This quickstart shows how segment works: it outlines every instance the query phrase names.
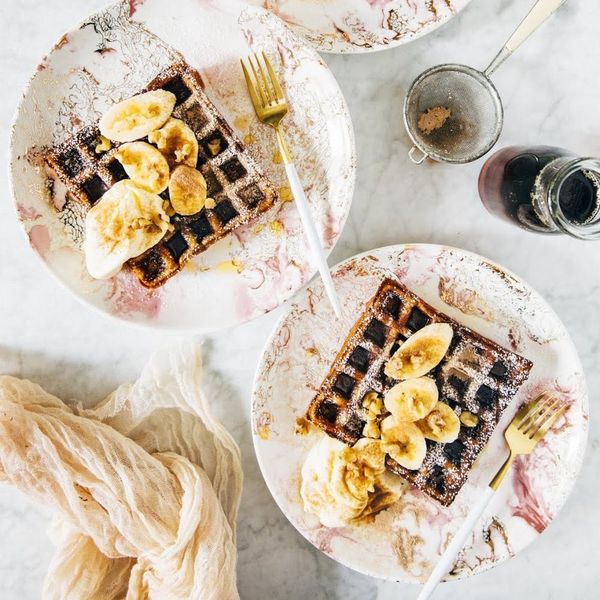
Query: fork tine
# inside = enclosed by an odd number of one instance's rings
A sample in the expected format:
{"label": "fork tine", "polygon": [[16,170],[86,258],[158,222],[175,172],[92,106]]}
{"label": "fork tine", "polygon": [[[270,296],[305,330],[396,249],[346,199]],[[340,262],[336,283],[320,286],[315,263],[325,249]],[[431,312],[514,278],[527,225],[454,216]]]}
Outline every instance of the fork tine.
{"label": "fork tine", "polygon": [[566,403],[562,403],[554,409],[553,413],[548,416],[545,421],[541,424],[537,430],[532,433],[529,437],[537,441],[541,440],[552,427],[556,422],[561,415],[567,410],[568,406]]}
{"label": "fork tine", "polygon": [[530,401],[524,404],[514,417],[513,421],[514,425],[519,429],[527,426],[527,424],[535,413],[539,410],[543,398],[546,394],[541,394],[541,395]]}
{"label": "fork tine", "polygon": [[256,87],[261,100],[262,108],[266,107],[269,103],[268,97],[266,96],[266,92],[264,88],[264,82],[256,68],[253,61],[251,56],[249,56],[248,61],[251,67],[256,83]]}
{"label": "fork tine", "polygon": [[270,84],[269,77],[266,75],[259,57],[258,54],[254,54],[254,58],[260,74],[262,83],[263,83],[268,101],[269,105],[270,104],[274,103],[276,99],[276,95]]}
{"label": "fork tine", "polygon": [[545,421],[556,409],[560,404],[560,399],[553,397],[545,403],[543,408],[528,425],[526,428],[522,429],[522,432],[526,435],[530,437],[532,436],[532,432],[538,429]]}
{"label": "fork tine", "polygon": [[264,61],[270,77],[271,83],[275,92],[276,100],[280,101],[285,99],[285,97],[277,76],[274,70],[268,57],[264,51],[262,53]]}
{"label": "fork tine", "polygon": [[547,407],[548,403],[553,397],[546,392],[543,392],[527,405],[528,409],[527,414],[522,417],[517,426],[519,430],[523,431],[530,427],[531,423],[536,420],[541,412]]}
{"label": "fork tine", "polygon": [[256,86],[249,73],[243,59],[240,59],[241,64],[251,99],[254,106],[255,110],[262,106],[262,102],[258,94]]}

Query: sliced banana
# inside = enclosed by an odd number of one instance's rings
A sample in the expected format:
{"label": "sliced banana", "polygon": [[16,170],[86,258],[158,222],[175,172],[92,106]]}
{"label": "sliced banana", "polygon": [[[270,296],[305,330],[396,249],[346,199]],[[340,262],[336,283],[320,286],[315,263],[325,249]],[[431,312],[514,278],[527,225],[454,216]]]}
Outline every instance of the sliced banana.
{"label": "sliced banana", "polygon": [[138,256],[160,241],[169,228],[169,219],[163,209],[163,199],[138,187],[135,183],[129,180],[123,180],[111,187],[87,214],[85,224],[85,238],[83,246],[87,268],[91,276],[97,279],[106,279],[115,275],[129,259]]}
{"label": "sliced banana", "polygon": [[385,374],[392,379],[403,380],[417,378],[426,374],[439,364],[448,350],[453,336],[453,329],[448,323],[435,323],[424,327],[405,341],[387,363],[385,367]]}
{"label": "sliced banana", "polygon": [[198,156],[198,141],[195,134],[183,121],[171,117],[162,128],[156,131],[151,132],[148,136],[148,140],[152,143],[156,145],[166,158],[171,166],[182,164],[192,167],[196,167]]}
{"label": "sliced banana", "polygon": [[202,174],[197,170],[186,165],[179,165],[173,172],[169,184],[169,192],[171,204],[173,208],[178,214],[185,215],[192,215],[197,213],[204,207],[207,196],[207,184]]}
{"label": "sliced banana", "polygon": [[459,418],[453,410],[446,404],[442,402],[438,402],[434,409],[423,419],[417,422],[416,424],[423,434],[425,438],[442,443],[449,443],[454,441],[458,438],[460,427],[460,422]]}
{"label": "sliced banana", "polygon": [[408,380],[398,383],[385,394],[384,403],[387,410],[400,422],[414,422],[426,417],[437,404],[439,396],[438,388],[434,380],[428,377],[420,377],[420,378]]}
{"label": "sliced banana", "polygon": [[170,169],[167,161],[163,155],[153,146],[145,142],[133,142],[122,145],[115,154],[116,157],[123,166],[126,173],[136,185],[149,192],[159,194],[165,190],[169,184]]}
{"label": "sliced banana", "polygon": [[413,423],[400,422],[393,415],[383,420],[381,424],[381,439],[383,443],[384,451],[393,459],[406,469],[413,470],[419,469],[423,463],[426,455],[427,449],[425,438],[419,428]]}
{"label": "sliced banana", "polygon": [[157,90],[137,95],[114,105],[106,112],[100,120],[99,125],[101,134],[110,140],[118,142],[132,142],[143,138],[164,125],[172,114],[176,101],[175,95],[164,90]]}

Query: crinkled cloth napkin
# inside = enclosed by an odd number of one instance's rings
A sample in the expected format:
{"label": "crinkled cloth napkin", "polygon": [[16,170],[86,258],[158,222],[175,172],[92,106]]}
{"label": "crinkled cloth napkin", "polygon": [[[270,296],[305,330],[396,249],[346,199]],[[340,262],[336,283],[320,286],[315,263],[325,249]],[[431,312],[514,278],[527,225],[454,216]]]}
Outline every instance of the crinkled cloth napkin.
{"label": "crinkled cloth napkin", "polygon": [[31,382],[9,377],[0,377],[0,481],[8,482],[58,513],[50,532],[58,547],[44,585],[44,599],[77,600],[147,599],[158,600],[226,600],[238,598],[236,583],[235,523],[243,480],[238,446],[224,428],[211,416],[202,383],[201,350],[191,341],[158,353],[151,360],[136,383],[122,386],[93,410],[73,409]]}

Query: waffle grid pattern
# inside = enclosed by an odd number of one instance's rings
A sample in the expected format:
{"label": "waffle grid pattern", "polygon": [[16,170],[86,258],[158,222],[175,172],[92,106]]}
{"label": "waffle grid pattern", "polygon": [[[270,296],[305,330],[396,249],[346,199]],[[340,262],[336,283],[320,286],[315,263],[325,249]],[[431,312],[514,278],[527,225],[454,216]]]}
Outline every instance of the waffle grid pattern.
{"label": "waffle grid pattern", "polygon": [[[141,256],[130,260],[127,264],[145,287],[154,288],[163,284],[183,267],[188,260],[239,227],[249,222],[273,206],[279,199],[275,188],[264,175],[247,149],[203,91],[201,76],[186,63],[177,63],[154,79],[144,91],[163,89],[175,94],[177,103],[172,116],[184,121],[196,134],[199,144],[198,168],[207,180],[207,196],[215,200],[215,206],[190,217],[175,215],[172,219],[174,231]],[[50,151],[46,157],[51,176],[59,179],[67,188],[69,200],[75,200],[88,211],[112,185],[128,176],[114,156],[119,144],[100,154],[95,151],[100,135],[96,125],[80,130],[72,139]],[[168,190],[161,195],[168,200]]]}
{"label": "waffle grid pattern", "polygon": [[440,401],[445,402],[459,415],[465,410],[477,415],[478,422],[475,427],[461,426],[458,440],[449,444],[427,441],[427,454],[421,469],[414,471],[407,470],[388,456],[387,461],[388,468],[446,506],[451,504],[464,484],[475,460],[490,438],[505,410],[529,374],[532,363],[461,325],[433,308],[402,285],[387,278],[353,327],[308,410],[308,418],[329,435],[349,444],[354,444],[361,438],[367,415],[361,402],[368,391],[375,391],[382,395],[396,383],[383,374],[384,365],[404,340],[427,324],[434,322],[447,322],[453,327],[454,337],[446,357],[429,375],[435,378],[440,394]]}

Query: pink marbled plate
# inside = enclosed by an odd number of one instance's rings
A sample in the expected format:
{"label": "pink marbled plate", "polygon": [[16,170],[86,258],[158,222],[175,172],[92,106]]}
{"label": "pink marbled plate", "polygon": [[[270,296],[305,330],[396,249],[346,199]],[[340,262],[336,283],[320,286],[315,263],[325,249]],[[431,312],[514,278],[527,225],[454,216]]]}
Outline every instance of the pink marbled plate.
{"label": "pink marbled plate", "polygon": [[292,296],[316,273],[293,202],[286,202],[268,212],[259,220],[238,230],[189,262],[185,269],[155,292],[146,289],[126,271],[108,281],[96,281],[87,274],[81,249],[83,217],[75,210],[54,211],[47,179],[40,165],[41,148],[61,141],[79,127],[97,120],[107,106],[142,89],[156,74],[182,55],[203,74],[208,95],[219,107],[283,195],[289,192],[272,130],[257,121],[243,79],[239,59],[252,51],[264,49],[275,61],[292,108],[286,124],[291,150],[311,204],[312,212],[328,251],[332,249],[342,230],[351,205],[355,173],[355,151],[352,127],[346,104],[334,78],[316,52],[273,14],[235,0],[177,0],[176,4],[162,0],[131,0],[113,4],[64,36],[39,65],[18,108],[11,139],[11,180],[18,216],[31,245],[51,272],[81,300],[107,314],[145,325],[207,332],[242,323],[273,309]]}
{"label": "pink marbled plate", "polygon": [[283,19],[298,33],[302,35],[320,51],[336,53],[356,53],[383,50],[401,45],[433,31],[456,15],[471,0],[245,0],[252,4],[261,6],[272,11]]}
{"label": "pink marbled plate", "polygon": [[[502,433],[522,402],[544,390],[553,390],[571,403],[571,408],[528,458],[517,459],[510,476],[495,497],[455,567],[453,577],[464,578],[487,569],[517,554],[545,529],[565,502],[578,476],[586,445],[588,425],[588,399],[581,363],[566,330],[548,304],[524,282],[491,261],[465,251],[436,245],[403,245],[374,250],[346,261],[335,269],[335,282],[344,310],[344,319],[337,323],[319,282],[312,285],[292,303],[289,313],[281,320],[267,345],[256,375],[252,406],[254,442],[260,466],[271,493],[289,520],[313,545],[342,564],[371,576],[406,582],[420,582],[426,578],[482,488],[486,485],[507,455]],[[304,512],[299,492],[301,466],[309,449],[324,433],[314,429],[306,436],[295,434],[296,418],[302,417],[358,314],[386,276],[399,279],[431,305],[478,332],[534,361],[532,374],[507,412],[453,504],[447,509],[417,490],[410,490],[394,506],[377,516],[374,523],[331,529],[321,526],[315,517]]]}

